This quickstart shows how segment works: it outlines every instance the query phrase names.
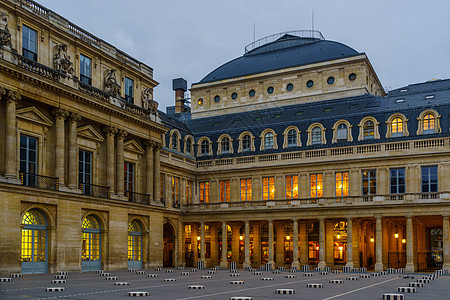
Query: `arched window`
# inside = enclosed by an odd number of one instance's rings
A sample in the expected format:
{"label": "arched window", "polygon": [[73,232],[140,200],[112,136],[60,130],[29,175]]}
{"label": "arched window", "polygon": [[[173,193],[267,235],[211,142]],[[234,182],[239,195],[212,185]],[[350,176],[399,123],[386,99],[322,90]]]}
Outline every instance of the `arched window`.
{"label": "arched window", "polygon": [[224,153],[229,153],[230,151],[230,139],[228,137],[224,137],[221,141],[221,152]]}
{"label": "arched window", "polygon": [[264,148],[267,149],[273,149],[274,143],[273,134],[270,132],[269,132],[264,135]]}
{"label": "arched window", "polygon": [[208,139],[207,141],[206,139],[201,142],[201,155],[208,155],[209,153],[209,144]]}
{"label": "arched window", "polygon": [[140,225],[135,219],[129,223],[128,228],[128,269],[142,269],[142,230]]}
{"label": "arched window", "polygon": [[22,273],[28,274],[33,273],[46,273],[48,268],[47,261],[48,257],[47,244],[47,223],[43,214],[38,209],[32,209],[25,213],[22,219],[22,236],[21,251]]}
{"label": "arched window", "polygon": [[392,137],[399,137],[403,136],[403,121],[401,118],[397,117],[393,119],[391,125],[391,131]]}
{"label": "arched window", "polygon": [[172,137],[172,149],[177,150],[178,148],[178,134],[175,132],[173,132]]}
{"label": "arched window", "polygon": [[338,125],[337,130],[337,141],[347,141],[348,137],[348,129],[346,124],[341,123],[341,124]]}
{"label": "arched window", "polygon": [[185,149],[186,154],[191,154],[192,152],[192,142],[190,138],[189,138],[186,140]]}
{"label": "arched window", "polygon": [[425,115],[423,119],[423,133],[426,134],[430,134],[435,133],[435,117],[433,114],[429,113]]}
{"label": "arched window", "polygon": [[375,133],[375,126],[373,121],[369,120],[365,122],[363,126],[364,135],[364,139],[366,140],[370,139],[374,139]]}
{"label": "arched window", "polygon": [[288,143],[288,147],[298,146],[297,145],[297,131],[294,129],[292,129],[288,131],[287,137]]}
{"label": "arched window", "polygon": [[251,139],[250,135],[245,135],[242,139],[242,151],[250,151],[251,149]]}
{"label": "arched window", "polygon": [[313,145],[317,145],[322,143],[322,129],[318,126],[317,126],[313,128],[311,132],[311,144]]}
{"label": "arched window", "polygon": [[82,226],[82,270],[86,271],[101,270],[101,240],[100,227],[99,223],[95,217],[90,215],[83,219]]}

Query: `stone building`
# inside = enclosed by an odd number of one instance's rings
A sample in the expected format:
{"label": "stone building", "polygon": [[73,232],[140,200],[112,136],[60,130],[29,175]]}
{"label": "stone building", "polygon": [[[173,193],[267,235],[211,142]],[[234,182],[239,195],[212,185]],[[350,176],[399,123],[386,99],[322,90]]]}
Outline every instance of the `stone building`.
{"label": "stone building", "polygon": [[450,80],[433,80],[385,92],[366,55],[340,43],[325,40],[319,32],[298,31],[274,35],[248,45],[243,56],[224,64],[191,87],[191,106],[184,95],[188,88],[185,79],[174,79],[175,105],[162,113],[153,97],[153,88],[157,85],[151,68],[32,0],[3,0],[0,4],[0,135],[0,183],[2,239],[0,245],[0,272],[37,273],[63,271],[190,266],[225,266],[234,261],[241,267],[298,267],[302,265],[375,269],[404,268],[411,272],[450,266],[449,217],[450,213],[449,112]]}

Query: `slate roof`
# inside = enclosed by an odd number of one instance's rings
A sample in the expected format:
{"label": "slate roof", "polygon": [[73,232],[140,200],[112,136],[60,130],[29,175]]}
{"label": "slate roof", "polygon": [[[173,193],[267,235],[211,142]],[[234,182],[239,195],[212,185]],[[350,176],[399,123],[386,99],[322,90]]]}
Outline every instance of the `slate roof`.
{"label": "slate roof", "polygon": [[199,83],[205,83],[266,72],[316,63],[324,61],[328,61],[360,55],[357,51],[348,46],[338,42],[333,41],[298,37],[296,36],[286,35],[273,42],[254,49],[240,57],[226,63],[216,69],[204,77]]}

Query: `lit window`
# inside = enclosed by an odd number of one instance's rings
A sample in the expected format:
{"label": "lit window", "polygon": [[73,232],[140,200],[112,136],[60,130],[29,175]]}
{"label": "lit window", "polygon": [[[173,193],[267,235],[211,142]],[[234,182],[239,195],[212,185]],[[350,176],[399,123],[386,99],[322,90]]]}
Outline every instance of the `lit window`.
{"label": "lit window", "polygon": [[220,202],[229,202],[230,200],[230,181],[228,180],[224,180],[219,182],[220,188]]}
{"label": "lit window", "polygon": [[375,131],[375,127],[374,122],[369,120],[370,121],[366,121],[363,126],[364,136],[364,138],[365,140],[370,139],[374,139]]}
{"label": "lit window", "polygon": [[275,192],[274,181],[274,177],[263,177],[263,200],[273,200],[274,198]]}
{"label": "lit window", "polygon": [[311,144],[313,145],[317,145],[322,143],[322,131],[320,127],[317,126],[313,128],[311,132]]}
{"label": "lit window", "polygon": [[22,53],[24,57],[28,59],[33,61],[37,61],[37,31],[34,30],[23,24],[22,29]]}
{"label": "lit window", "polygon": [[392,120],[391,129],[392,133],[392,137],[396,137],[403,136],[403,120],[400,118],[395,118]]}
{"label": "lit window", "polygon": [[186,200],[187,204],[192,204],[193,196],[193,181],[190,180],[186,180]]}
{"label": "lit window", "polygon": [[423,132],[424,134],[428,134],[435,133],[435,119],[434,115],[430,113],[431,114],[426,114],[423,119]]}
{"label": "lit window", "polygon": [[203,103],[203,99],[201,98],[200,97],[197,101],[198,105],[202,105]]}
{"label": "lit window", "polygon": [[286,176],[285,181],[286,179],[286,199],[297,199],[298,197],[298,176]]}
{"label": "lit window", "polygon": [[343,197],[348,196],[349,188],[349,173],[347,172],[338,172],[335,174],[336,188],[336,197]]}
{"label": "lit window", "polygon": [[243,151],[250,151],[251,149],[251,139],[250,135],[245,135],[242,139],[242,147]]}
{"label": "lit window", "polygon": [[250,179],[241,179],[240,184],[241,182],[241,201],[251,201],[252,199],[252,180]]}
{"label": "lit window", "polygon": [[130,103],[134,103],[134,96],[133,91],[134,81],[131,79],[127,77],[125,77],[125,100]]}
{"label": "lit window", "polygon": [[323,196],[323,174],[319,173],[321,174],[311,174],[310,177],[310,194],[311,198],[318,198]]}
{"label": "lit window", "polygon": [[175,208],[179,206],[180,200],[180,177],[172,176],[172,203]]}
{"label": "lit window", "polygon": [[201,143],[201,155],[208,155],[209,153],[209,142],[207,140],[203,140]]}
{"label": "lit window", "polygon": [[91,71],[91,59],[81,54],[80,55],[80,81],[84,84],[90,85],[92,84]]}
{"label": "lit window", "polygon": [[142,232],[141,228],[139,224],[136,220],[133,220],[133,221],[129,223],[128,230],[128,260],[130,261],[134,260],[135,261],[141,261],[142,259],[141,250],[142,252]]}
{"label": "lit window", "polygon": [[209,197],[210,193],[209,181],[205,181],[207,182],[201,182],[199,183],[200,189],[200,196],[199,194],[200,199],[200,203],[209,203]]}
{"label": "lit window", "polygon": [[221,152],[224,153],[229,153],[230,151],[230,139],[228,137],[224,137],[221,141]]}
{"label": "lit window", "polygon": [[337,128],[337,141],[347,141],[347,137],[348,133],[347,125],[341,123]]}
{"label": "lit window", "polygon": [[288,141],[288,147],[297,146],[297,131],[294,129],[292,129],[288,131],[287,137]]}
{"label": "lit window", "polygon": [[273,145],[274,143],[273,138],[273,134],[270,132],[269,132],[264,135],[264,146],[266,150],[269,149],[273,149]]}

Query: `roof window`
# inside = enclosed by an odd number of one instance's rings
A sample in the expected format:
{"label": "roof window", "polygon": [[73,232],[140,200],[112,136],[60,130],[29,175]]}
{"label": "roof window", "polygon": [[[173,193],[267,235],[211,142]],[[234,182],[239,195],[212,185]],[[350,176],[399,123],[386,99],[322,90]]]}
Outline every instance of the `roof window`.
{"label": "roof window", "polygon": [[260,116],[257,117],[253,120],[257,121],[261,121],[262,119],[262,117]]}
{"label": "roof window", "polygon": [[219,122],[217,122],[213,124],[213,127],[216,127],[220,125],[222,123]]}
{"label": "roof window", "polygon": [[238,96],[236,92],[235,92],[231,94],[231,98],[234,100],[237,99],[237,95]]}
{"label": "roof window", "polygon": [[400,92],[407,92],[409,90],[405,89],[401,89]]}
{"label": "roof window", "polygon": [[273,118],[277,118],[281,117],[281,114],[277,114],[273,116]]}
{"label": "roof window", "polygon": [[255,89],[254,91],[253,89],[249,91],[249,95],[250,97],[254,97],[255,95]]}
{"label": "roof window", "polygon": [[272,94],[274,91],[274,89],[271,85],[269,88],[268,86],[267,92],[268,94]]}
{"label": "roof window", "polygon": [[295,113],[295,116],[299,116],[303,114],[303,111],[299,111]]}
{"label": "roof window", "polygon": [[394,102],[399,103],[403,103],[404,101],[404,99],[396,99],[396,101]]}
{"label": "roof window", "polygon": [[328,108],[324,108],[323,112],[328,112],[332,110],[332,107],[326,107]]}
{"label": "roof window", "polygon": [[352,104],[348,107],[351,109],[353,109],[358,108],[358,104]]}
{"label": "roof window", "polygon": [[367,102],[366,108],[375,108],[380,106],[380,102],[378,101],[373,101],[368,103]]}
{"label": "roof window", "polygon": [[424,98],[429,99],[434,99],[434,95],[428,95]]}
{"label": "roof window", "polygon": [[216,103],[220,101],[220,96],[216,95],[214,98],[214,100]]}

